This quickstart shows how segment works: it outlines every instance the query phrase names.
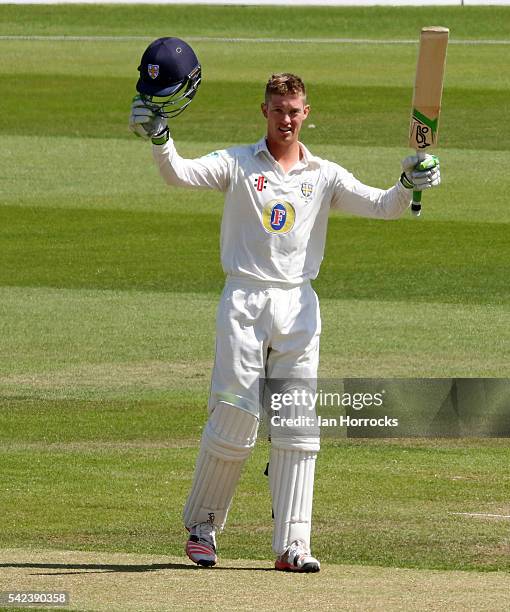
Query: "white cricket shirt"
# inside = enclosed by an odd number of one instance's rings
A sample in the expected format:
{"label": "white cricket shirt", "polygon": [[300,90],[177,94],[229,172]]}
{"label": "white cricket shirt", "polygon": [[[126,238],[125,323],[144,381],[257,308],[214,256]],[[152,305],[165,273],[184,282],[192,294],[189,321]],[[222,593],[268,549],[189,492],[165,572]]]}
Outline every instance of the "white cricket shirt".
{"label": "white cricket shirt", "polygon": [[302,159],[286,174],[269,152],[264,137],[258,143],[214,152],[198,159],[184,159],[179,156],[171,139],[163,145],[153,145],[153,154],[162,176],[167,183],[173,186],[215,189],[225,193],[225,203],[221,228],[221,261],[225,274],[266,282],[274,282],[295,285],[317,277],[324,252],[329,208],[340,209],[358,216],[391,219],[399,217],[410,204],[412,192],[398,183],[386,191],[365,185],[339,165],[312,155],[301,142]]}

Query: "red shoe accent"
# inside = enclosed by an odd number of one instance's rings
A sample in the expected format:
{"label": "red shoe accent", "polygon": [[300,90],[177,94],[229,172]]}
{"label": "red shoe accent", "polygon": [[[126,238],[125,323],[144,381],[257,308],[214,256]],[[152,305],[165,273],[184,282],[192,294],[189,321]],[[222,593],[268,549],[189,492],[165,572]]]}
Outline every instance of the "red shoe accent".
{"label": "red shoe accent", "polygon": [[280,559],[276,559],[275,564],[275,569],[281,571],[297,571],[297,569],[287,562]]}
{"label": "red shoe accent", "polygon": [[[315,573],[320,571],[320,566],[318,562],[308,563],[304,563],[301,567],[297,567],[297,565],[292,564],[285,560],[281,558],[277,558],[275,562],[275,569],[278,571],[286,571],[300,573]],[[296,562],[300,559],[306,557],[306,555],[302,555],[295,560]]]}
{"label": "red shoe accent", "polygon": [[187,541],[185,550],[187,555],[190,560],[199,565],[207,567],[214,566],[217,562],[217,557],[213,548],[205,544],[191,541]]}

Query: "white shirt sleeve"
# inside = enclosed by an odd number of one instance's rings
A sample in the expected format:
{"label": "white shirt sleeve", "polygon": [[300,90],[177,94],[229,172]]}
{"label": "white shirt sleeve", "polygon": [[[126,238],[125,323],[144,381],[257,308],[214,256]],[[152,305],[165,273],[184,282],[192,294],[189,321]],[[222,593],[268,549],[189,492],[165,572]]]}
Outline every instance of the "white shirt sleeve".
{"label": "white shirt sleeve", "polygon": [[153,156],[161,174],[166,183],[173,186],[212,189],[224,192],[228,189],[231,175],[231,160],[226,151],[218,151],[197,159],[184,159],[177,152],[171,137],[165,145],[153,145]]}
{"label": "white shirt sleeve", "polygon": [[392,187],[386,190],[371,187],[360,182],[353,175],[337,164],[329,163],[330,184],[332,191],[331,208],[339,209],[357,216],[386,219],[397,219],[409,206],[412,199],[412,191],[405,188],[399,181]]}

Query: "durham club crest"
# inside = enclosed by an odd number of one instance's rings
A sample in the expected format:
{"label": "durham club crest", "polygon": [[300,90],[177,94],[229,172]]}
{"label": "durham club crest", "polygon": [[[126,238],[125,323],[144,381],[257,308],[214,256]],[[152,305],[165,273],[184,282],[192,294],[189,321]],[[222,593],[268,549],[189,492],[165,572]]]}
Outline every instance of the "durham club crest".
{"label": "durham club crest", "polygon": [[313,190],[313,184],[310,182],[303,182],[301,185],[301,191],[303,196],[307,199],[311,197]]}
{"label": "durham club crest", "polygon": [[152,64],[148,64],[148,72],[149,76],[153,79],[157,78],[159,74],[159,65]]}

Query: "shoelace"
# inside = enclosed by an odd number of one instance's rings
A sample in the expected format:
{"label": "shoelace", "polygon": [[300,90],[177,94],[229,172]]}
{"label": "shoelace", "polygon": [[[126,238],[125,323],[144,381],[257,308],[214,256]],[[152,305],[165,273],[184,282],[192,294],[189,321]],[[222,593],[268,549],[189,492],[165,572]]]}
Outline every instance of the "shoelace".
{"label": "shoelace", "polygon": [[300,557],[307,556],[311,554],[307,551],[305,543],[299,540],[297,540],[291,544],[288,550],[287,554],[287,558],[290,563],[296,564]]}
{"label": "shoelace", "polygon": [[216,549],[215,535],[214,530],[214,526],[207,523],[203,524],[200,524],[195,527],[195,531],[194,535],[198,538],[198,540],[212,546]]}

